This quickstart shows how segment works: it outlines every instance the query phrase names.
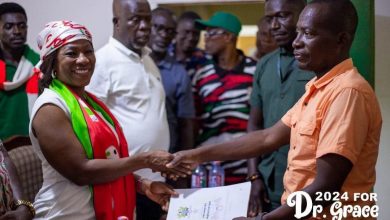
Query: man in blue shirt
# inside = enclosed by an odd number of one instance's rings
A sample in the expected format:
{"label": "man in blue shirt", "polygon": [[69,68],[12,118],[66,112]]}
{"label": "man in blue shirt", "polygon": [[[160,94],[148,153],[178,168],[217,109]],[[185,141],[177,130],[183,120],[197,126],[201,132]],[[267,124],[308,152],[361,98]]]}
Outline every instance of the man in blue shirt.
{"label": "man in blue shirt", "polygon": [[191,84],[190,79],[183,65],[179,64],[174,57],[169,55],[167,52],[168,48],[176,34],[176,19],[174,15],[170,10],[163,8],[158,8],[152,11],[152,27],[149,45],[152,50],[151,56],[157,65],[160,71],[166,95],[166,104],[170,134],[170,152],[175,152],[181,150],[193,148],[193,128],[192,121],[195,115],[194,111],[193,96],[191,90]]}

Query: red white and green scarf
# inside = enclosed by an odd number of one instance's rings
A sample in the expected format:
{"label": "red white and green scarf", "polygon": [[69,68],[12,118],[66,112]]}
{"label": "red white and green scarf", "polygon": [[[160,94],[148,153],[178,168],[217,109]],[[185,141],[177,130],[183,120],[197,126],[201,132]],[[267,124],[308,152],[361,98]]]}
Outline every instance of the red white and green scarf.
{"label": "red white and green scarf", "polygon": [[39,60],[39,55],[36,53],[26,45],[24,53],[17,67],[10,64],[0,58],[0,107],[2,110],[2,116],[0,116],[0,138],[7,138],[13,135],[28,135],[28,130],[29,118],[34,103],[37,98],[38,92],[38,78],[39,72],[33,67]]}
{"label": "red white and green scarf", "polygon": [[[71,122],[75,133],[83,147],[88,159],[117,159],[129,156],[128,151],[127,144],[118,122],[104,104],[91,94],[87,92],[86,103],[68,87],[58,80],[54,79],[49,88],[54,91],[62,97],[65,101],[70,110]],[[133,214],[135,206],[135,189],[134,176],[130,174],[108,183],[92,185],[93,201],[96,218],[98,220],[116,220],[120,216],[126,216],[131,220],[133,219]]]}

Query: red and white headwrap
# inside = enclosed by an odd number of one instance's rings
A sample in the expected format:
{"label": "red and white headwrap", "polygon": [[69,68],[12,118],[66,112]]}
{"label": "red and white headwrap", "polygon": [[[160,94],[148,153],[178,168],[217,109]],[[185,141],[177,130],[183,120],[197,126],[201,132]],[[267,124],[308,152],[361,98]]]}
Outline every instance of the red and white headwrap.
{"label": "red and white headwrap", "polygon": [[36,67],[40,66],[47,56],[64,45],[77,40],[84,39],[90,41],[92,44],[92,36],[85,26],[75,22],[71,21],[64,20],[62,21],[55,21],[47,23],[42,31],[39,33],[37,41],[40,52],[40,60]]}

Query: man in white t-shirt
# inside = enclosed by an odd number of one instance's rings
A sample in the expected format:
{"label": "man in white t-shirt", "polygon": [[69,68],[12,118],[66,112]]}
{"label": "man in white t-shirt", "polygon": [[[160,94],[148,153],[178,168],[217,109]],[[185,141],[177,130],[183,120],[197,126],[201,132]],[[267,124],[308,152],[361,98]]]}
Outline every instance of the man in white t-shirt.
{"label": "man in white t-shirt", "polygon": [[[130,155],[134,155],[138,153],[157,149],[168,150],[169,144],[169,131],[166,114],[164,89],[161,80],[160,72],[152,60],[149,55],[150,49],[145,47],[149,40],[151,29],[151,12],[149,4],[146,0],[113,0],[113,12],[114,16],[113,20],[114,28],[113,35],[107,44],[97,51],[96,56],[96,67],[92,78],[87,90],[94,94],[106,104],[117,118],[123,129],[129,148]],[[146,219],[151,220],[160,218],[161,210],[159,206],[148,199],[143,195],[137,195],[137,219]],[[164,180],[159,173],[154,173],[149,169],[144,169],[135,173],[143,177],[157,181],[163,181]]]}

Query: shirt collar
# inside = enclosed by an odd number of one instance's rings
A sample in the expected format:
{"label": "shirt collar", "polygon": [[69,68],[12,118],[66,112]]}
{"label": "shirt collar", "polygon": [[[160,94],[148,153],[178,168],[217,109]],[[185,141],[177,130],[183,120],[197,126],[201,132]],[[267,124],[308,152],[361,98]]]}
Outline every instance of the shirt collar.
{"label": "shirt collar", "polygon": [[279,53],[282,55],[293,55],[293,52],[288,51],[284,48],[283,47],[279,47]]}
{"label": "shirt collar", "polygon": [[151,50],[147,47],[146,46],[141,49],[141,57],[135,52],[131,50],[124,45],[120,42],[114,38],[110,36],[109,43],[121,52],[127,56],[132,57],[134,57],[138,59],[141,59],[146,56],[150,54]]}
{"label": "shirt collar", "polygon": [[164,59],[159,62],[158,65],[159,68],[167,69],[171,69],[173,65],[174,61],[175,63],[175,58],[172,56],[168,54],[167,54]]}
{"label": "shirt collar", "polygon": [[317,77],[314,78],[312,84],[313,85],[318,89],[325,86],[331,82],[334,78],[343,73],[353,68],[354,68],[352,59],[350,58],[348,58],[335,66],[329,71],[319,79],[317,81]]}

